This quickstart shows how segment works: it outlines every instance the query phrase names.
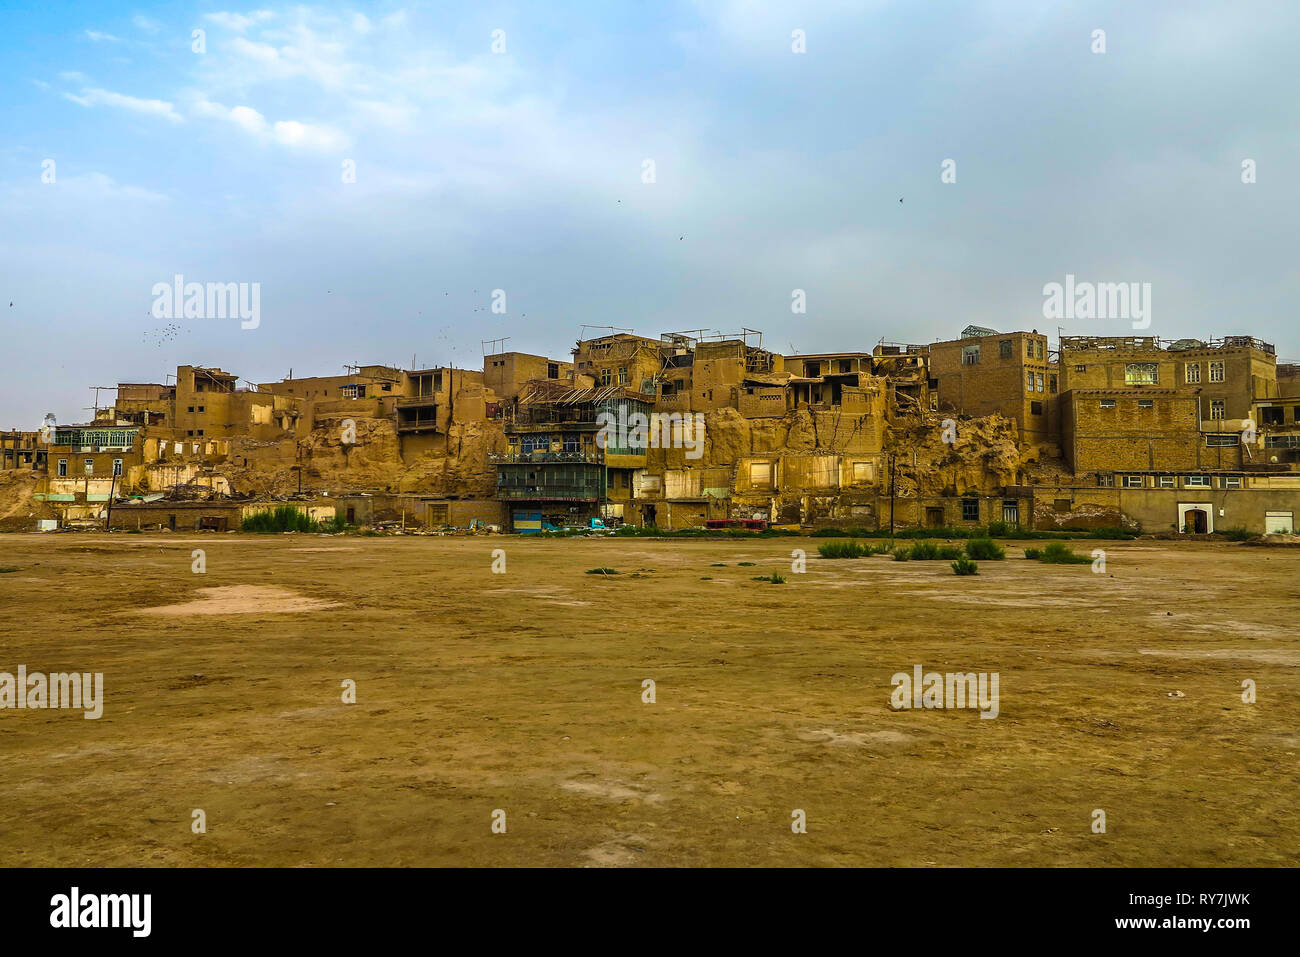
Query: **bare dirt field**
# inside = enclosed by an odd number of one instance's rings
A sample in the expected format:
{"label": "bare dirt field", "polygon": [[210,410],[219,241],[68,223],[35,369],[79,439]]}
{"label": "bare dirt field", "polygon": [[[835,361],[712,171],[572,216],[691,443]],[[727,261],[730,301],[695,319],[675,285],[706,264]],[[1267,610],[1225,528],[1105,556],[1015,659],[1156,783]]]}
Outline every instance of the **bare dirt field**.
{"label": "bare dirt field", "polygon": [[[1300,550],[1194,543],[1072,543],[1075,550],[1107,549],[1107,572],[1024,561],[1019,543],[971,577],[955,577],[948,563],[818,559],[815,539],[687,541],[325,536],[0,534],[0,672],[103,672],[105,702],[99,721],[74,710],[0,710],[0,852],[6,865],[641,865],[1164,866],[1295,865],[1300,858],[1300,635]],[[998,672],[1001,705],[993,721],[972,710],[890,710],[891,676],[920,664],[928,671]],[[807,573],[791,573],[791,550],[807,549]],[[193,549],[206,551],[206,574],[192,572]],[[505,549],[505,574],[492,573],[493,549]],[[794,810],[806,812],[807,834],[792,833]],[[207,833],[192,833],[193,810],[206,814]],[[1093,810],[1105,810],[1106,833],[1093,833]],[[783,585],[752,580],[775,570],[787,576]],[[1256,682],[1258,701],[1242,702],[1246,679]],[[644,679],[655,681],[655,703],[642,702]],[[506,833],[492,833],[495,810],[505,811]],[[356,703],[342,702],[346,680],[356,681]]]}

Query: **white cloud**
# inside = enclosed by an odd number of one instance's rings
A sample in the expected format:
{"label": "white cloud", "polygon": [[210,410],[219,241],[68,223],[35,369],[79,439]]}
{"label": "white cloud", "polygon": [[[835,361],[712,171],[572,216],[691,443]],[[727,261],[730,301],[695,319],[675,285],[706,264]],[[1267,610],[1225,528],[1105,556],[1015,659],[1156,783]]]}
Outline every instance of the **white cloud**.
{"label": "white cloud", "polygon": [[117,43],[124,42],[119,38],[110,34],[88,29],[84,31],[84,35],[93,42],[110,42]]}
{"label": "white cloud", "polygon": [[137,15],[133,17],[133,23],[140,29],[152,34],[157,33],[160,29],[160,23],[142,15]]}
{"label": "white cloud", "polygon": [[100,89],[83,89],[80,96],[70,93],[63,94],[66,98],[84,107],[90,108],[99,105],[105,105],[143,114],[160,117],[174,123],[183,122],[183,118],[174,109],[172,103],[156,99],[143,99]]}
{"label": "white cloud", "polygon": [[306,124],[295,121],[281,121],[274,124],[274,134],[277,142],[289,147],[302,148],[327,152],[345,148],[350,143],[346,136],[330,127]]}
{"label": "white cloud", "polygon": [[342,132],[332,127],[291,120],[282,120],[270,125],[264,115],[254,108],[242,105],[229,108],[220,103],[200,98],[193,102],[191,112],[197,116],[219,119],[232,123],[257,140],[264,143],[274,143],[291,148],[329,152],[345,148],[350,144],[350,139]]}
{"label": "white cloud", "polygon": [[271,19],[275,16],[271,11],[261,10],[245,14],[229,12],[219,12],[204,14],[205,19],[231,31],[241,33],[258,24]]}

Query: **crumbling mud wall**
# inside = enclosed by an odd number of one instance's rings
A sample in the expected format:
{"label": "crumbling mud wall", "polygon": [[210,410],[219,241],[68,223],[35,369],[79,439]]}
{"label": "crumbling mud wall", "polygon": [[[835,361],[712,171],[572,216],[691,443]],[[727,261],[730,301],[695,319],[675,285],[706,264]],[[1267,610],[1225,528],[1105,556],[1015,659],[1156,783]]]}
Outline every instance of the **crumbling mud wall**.
{"label": "crumbling mud wall", "polygon": [[50,505],[34,497],[41,487],[45,478],[44,473],[23,469],[0,470],[0,530],[31,530],[38,519],[54,519],[59,517],[59,512]]}

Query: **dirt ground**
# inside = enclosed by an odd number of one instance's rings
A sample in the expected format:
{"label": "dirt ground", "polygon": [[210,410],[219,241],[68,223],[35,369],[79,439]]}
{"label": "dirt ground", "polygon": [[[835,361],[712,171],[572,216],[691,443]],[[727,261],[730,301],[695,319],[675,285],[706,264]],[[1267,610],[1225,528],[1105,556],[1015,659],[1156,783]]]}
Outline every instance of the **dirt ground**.
{"label": "dirt ground", "polygon": [[[639,865],[1164,866],[1295,865],[1300,857],[1300,638],[1300,551],[1227,544],[1074,542],[1077,551],[1106,548],[1107,571],[1023,561],[1019,545],[972,577],[955,577],[948,563],[818,559],[815,540],[684,541],[325,536],[0,534],[0,672],[103,672],[105,705],[99,721],[72,710],[0,710],[0,855],[12,865]],[[999,672],[1000,715],[987,721],[975,710],[890,710],[891,676],[920,664],[928,671]],[[792,548],[808,550],[806,574],[791,573]],[[205,550],[206,574],[192,572],[193,549]],[[784,586],[752,580],[775,570],[787,576]],[[493,549],[505,550],[506,572],[493,574]],[[344,680],[356,681],[356,704],[342,702]],[[193,810],[206,814],[207,833],[192,833]],[[807,833],[791,832],[795,810],[806,812]],[[1106,833],[1092,833],[1095,808],[1106,812]],[[1256,682],[1256,703],[1242,702],[1244,680]],[[655,703],[642,702],[644,679],[655,681]],[[506,833],[492,833],[495,810],[505,811]]]}

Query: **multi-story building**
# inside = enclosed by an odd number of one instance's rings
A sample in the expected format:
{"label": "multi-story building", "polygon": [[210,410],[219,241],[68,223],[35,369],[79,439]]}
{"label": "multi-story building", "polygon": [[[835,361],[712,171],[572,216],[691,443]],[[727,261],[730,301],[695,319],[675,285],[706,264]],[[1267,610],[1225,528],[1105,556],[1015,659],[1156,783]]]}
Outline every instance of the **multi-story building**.
{"label": "multi-story building", "polygon": [[1053,443],[1059,440],[1060,420],[1058,398],[1063,388],[1058,365],[1049,354],[1047,337],[1037,331],[1004,333],[978,326],[968,326],[959,339],[933,343],[929,347],[929,374],[933,389],[937,391],[939,411],[953,411],[975,416],[1000,414],[1017,422],[1021,441],[1025,443]]}

